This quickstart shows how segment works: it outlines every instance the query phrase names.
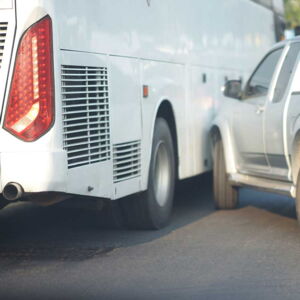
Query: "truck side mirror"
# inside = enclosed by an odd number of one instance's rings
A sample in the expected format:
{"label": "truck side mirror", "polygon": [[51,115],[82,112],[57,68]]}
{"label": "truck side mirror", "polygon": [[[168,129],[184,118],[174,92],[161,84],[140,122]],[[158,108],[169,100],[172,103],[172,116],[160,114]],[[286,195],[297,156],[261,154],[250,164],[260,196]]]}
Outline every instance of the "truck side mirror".
{"label": "truck side mirror", "polygon": [[241,99],[242,91],[242,85],[241,80],[230,80],[225,83],[224,90],[223,92],[224,96],[231,98],[238,99],[240,100]]}

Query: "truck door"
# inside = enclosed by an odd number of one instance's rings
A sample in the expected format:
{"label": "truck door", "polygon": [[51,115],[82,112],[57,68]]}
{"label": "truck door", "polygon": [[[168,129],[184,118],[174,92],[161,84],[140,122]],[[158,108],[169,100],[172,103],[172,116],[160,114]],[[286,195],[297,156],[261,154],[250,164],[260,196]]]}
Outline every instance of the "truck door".
{"label": "truck door", "polygon": [[264,118],[265,141],[267,158],[270,164],[271,170],[271,176],[275,178],[283,179],[283,180],[288,178],[288,166],[284,146],[284,124],[285,104],[287,99],[289,88],[288,88],[291,75],[295,66],[296,59],[300,50],[300,42],[291,44],[285,57],[277,79],[273,93],[273,97],[267,103]]}
{"label": "truck door", "polygon": [[283,48],[279,48],[269,53],[263,60],[256,69],[247,84],[242,100],[238,102],[234,114],[232,128],[237,151],[238,165],[239,172],[244,173],[242,172],[253,174],[269,174],[270,168],[265,153],[263,125],[263,118],[265,107],[269,94],[269,90],[276,67],[277,64],[281,56]]}

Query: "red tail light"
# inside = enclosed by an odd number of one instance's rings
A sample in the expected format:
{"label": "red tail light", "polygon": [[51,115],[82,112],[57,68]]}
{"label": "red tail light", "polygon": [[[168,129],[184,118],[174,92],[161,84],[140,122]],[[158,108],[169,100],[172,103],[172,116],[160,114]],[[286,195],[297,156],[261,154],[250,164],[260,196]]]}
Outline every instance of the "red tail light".
{"label": "red tail light", "polygon": [[47,16],[31,27],[26,31],[21,41],[18,49],[12,83],[7,106],[4,123],[4,128],[21,139],[28,142],[36,140],[50,129],[54,118],[53,68],[52,57],[52,25],[51,18]]}

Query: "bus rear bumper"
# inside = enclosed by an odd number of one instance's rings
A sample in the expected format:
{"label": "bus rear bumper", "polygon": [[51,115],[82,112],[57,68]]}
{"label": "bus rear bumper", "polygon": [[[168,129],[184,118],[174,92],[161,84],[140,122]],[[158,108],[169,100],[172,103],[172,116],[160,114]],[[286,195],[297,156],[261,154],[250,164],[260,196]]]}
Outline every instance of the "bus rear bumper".
{"label": "bus rear bumper", "polygon": [[17,183],[22,187],[25,193],[31,193],[48,192],[52,191],[57,192],[66,192],[67,186],[66,182],[67,172],[67,166],[66,164],[67,160],[65,151],[59,152],[4,152],[0,153],[0,188],[1,192],[8,183]]}

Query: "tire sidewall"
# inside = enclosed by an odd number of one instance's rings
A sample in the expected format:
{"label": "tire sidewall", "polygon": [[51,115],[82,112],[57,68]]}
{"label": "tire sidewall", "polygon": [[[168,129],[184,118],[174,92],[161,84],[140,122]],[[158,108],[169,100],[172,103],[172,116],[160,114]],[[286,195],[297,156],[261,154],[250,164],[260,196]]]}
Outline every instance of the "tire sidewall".
{"label": "tire sidewall", "polygon": [[224,147],[221,139],[218,139],[215,144],[214,148],[213,167],[213,190],[214,204],[216,209],[233,209],[237,208],[238,204],[238,189],[232,186],[228,180],[226,169],[226,165]]}
{"label": "tire sidewall", "polygon": [[[173,205],[174,190],[175,180],[175,165],[174,150],[172,138],[167,122],[163,118],[158,118],[156,121],[154,132],[152,147],[151,159],[149,171],[148,187],[147,196],[147,201],[148,207],[152,220],[154,227],[159,228],[164,227],[169,221]],[[155,151],[157,145],[162,142],[165,144],[170,164],[170,183],[167,200],[162,207],[159,203],[156,198],[154,185],[155,175],[155,164],[157,151]]]}
{"label": "tire sidewall", "polygon": [[300,223],[300,172],[299,170],[297,178],[296,191],[296,197],[295,202],[297,218],[299,225]]}
{"label": "tire sidewall", "polygon": [[217,201],[216,200],[218,196],[217,183],[217,179],[219,167],[220,161],[219,163],[220,147],[220,140],[218,139],[215,144],[213,150],[213,197],[214,207],[219,210],[219,206]]}

